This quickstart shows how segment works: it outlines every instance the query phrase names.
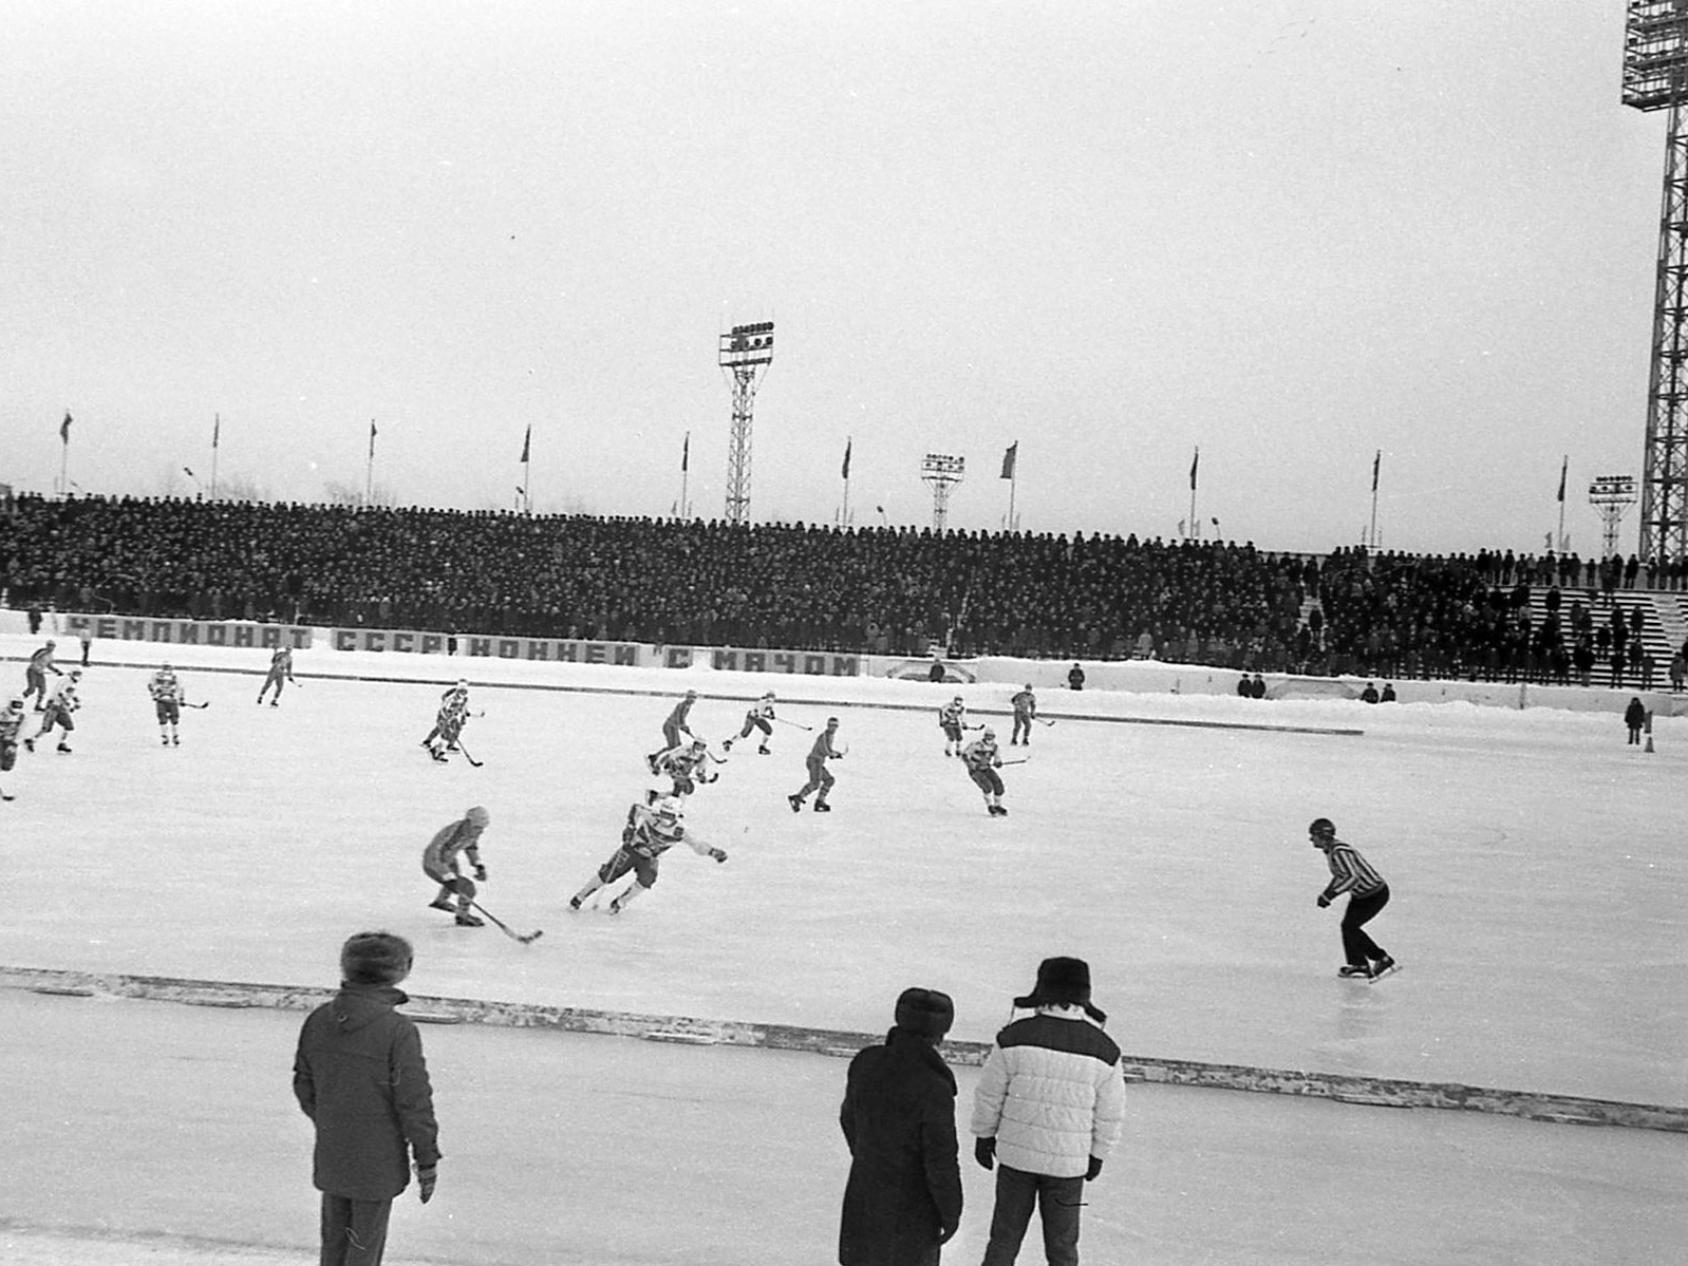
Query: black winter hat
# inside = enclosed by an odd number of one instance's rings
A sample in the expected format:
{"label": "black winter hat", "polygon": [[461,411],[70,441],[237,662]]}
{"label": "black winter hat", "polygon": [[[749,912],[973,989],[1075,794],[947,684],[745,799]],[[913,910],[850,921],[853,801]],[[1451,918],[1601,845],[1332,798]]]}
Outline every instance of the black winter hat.
{"label": "black winter hat", "polygon": [[895,1006],[895,1027],[929,1039],[935,1043],[941,1041],[954,1022],[954,1004],[950,996],[940,991],[917,987],[910,987],[901,993]]}
{"label": "black winter hat", "polygon": [[1084,960],[1068,957],[1051,957],[1040,962],[1035,987],[1030,994],[1012,1000],[1016,1008],[1035,1008],[1043,1006],[1068,1005],[1082,1006],[1090,1017],[1100,1023],[1106,1020],[1105,1014],[1090,1003],[1091,984],[1088,964]]}
{"label": "black winter hat", "polygon": [[402,937],[384,931],[359,933],[348,939],[341,951],[341,977],[348,984],[393,985],[401,981],[409,974],[413,959],[412,945]]}

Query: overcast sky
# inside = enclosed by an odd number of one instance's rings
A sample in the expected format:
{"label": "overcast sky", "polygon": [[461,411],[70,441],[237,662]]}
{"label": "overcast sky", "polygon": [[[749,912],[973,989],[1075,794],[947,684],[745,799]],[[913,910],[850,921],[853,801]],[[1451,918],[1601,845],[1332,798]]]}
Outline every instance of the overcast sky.
{"label": "overcast sky", "polygon": [[1322,550],[1357,542],[1370,525],[1375,453],[1381,545],[1418,551],[1541,548],[1558,525],[1561,458],[1570,458],[1564,523],[1576,550],[1599,548],[1590,479],[1641,470],[1665,120],[1621,106],[1622,0],[1280,0],[862,3],[85,3],[12,1],[0,53],[0,482],[50,492],[61,469],[86,492],[187,493],[211,482],[213,419],[221,416],[217,478],[291,501],[365,488],[370,420],[378,425],[373,484],[397,502],[481,509],[513,506],[528,425],[534,510],[666,515],[681,493],[685,434],[693,511],[723,514],[732,408],[716,337],[734,324],[773,319],[777,351],[755,400],[751,517],[832,522],[847,441],[855,522],[930,524],[933,498],[918,469],[927,451],[966,457],[949,526],[998,529],[1010,507],[1002,453],[1019,442],[1015,507],[1023,530],[1174,535],[1190,513],[1192,454],[1201,446],[1195,509],[1205,531],[1275,549]]}

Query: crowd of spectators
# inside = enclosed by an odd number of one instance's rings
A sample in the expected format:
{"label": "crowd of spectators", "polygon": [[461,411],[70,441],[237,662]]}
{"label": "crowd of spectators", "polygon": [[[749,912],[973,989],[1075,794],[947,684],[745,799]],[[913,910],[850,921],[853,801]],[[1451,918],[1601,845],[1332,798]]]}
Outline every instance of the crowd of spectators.
{"label": "crowd of spectators", "polygon": [[[25,494],[0,513],[0,580],[8,605],[158,617],[249,620],[575,639],[918,655],[937,645],[958,656],[996,655],[1099,660],[1139,657],[1270,672],[1591,682],[1616,665],[1615,685],[1653,671],[1641,607],[1620,597],[1639,586],[1681,588],[1684,566],[1491,552],[1434,557],[1340,549],[1325,557],[1260,552],[1251,544],[1150,539],[763,524],[164,498],[44,498]],[[1545,617],[1531,603],[1534,591],[1545,592]]]}

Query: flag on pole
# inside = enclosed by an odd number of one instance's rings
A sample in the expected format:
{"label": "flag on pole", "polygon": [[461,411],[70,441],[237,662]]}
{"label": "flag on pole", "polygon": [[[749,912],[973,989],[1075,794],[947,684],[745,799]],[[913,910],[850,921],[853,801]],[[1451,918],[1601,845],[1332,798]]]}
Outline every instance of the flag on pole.
{"label": "flag on pole", "polygon": [[521,464],[527,464],[530,459],[531,425],[530,423],[526,430],[523,447],[520,459]]}
{"label": "flag on pole", "polygon": [[1199,460],[1199,445],[1195,450],[1190,471],[1190,487],[1193,492],[1197,489],[1197,484]]}
{"label": "flag on pole", "polygon": [[372,419],[370,428],[369,443],[369,458],[372,459],[374,454],[376,437],[378,433],[375,421]]}
{"label": "flag on pole", "polygon": [[217,449],[219,445],[220,433],[220,413],[214,416],[214,425],[212,445],[213,449]]}
{"label": "flag on pole", "polygon": [[1374,464],[1372,476],[1371,492],[1376,493],[1378,486],[1381,455],[1381,450],[1377,450],[1374,459]]}
{"label": "flag on pole", "polygon": [[684,436],[682,456],[681,470],[683,474],[687,473],[689,465],[689,431]]}
{"label": "flag on pole", "polygon": [[1557,501],[1562,504],[1565,499],[1566,485],[1566,480],[1568,468],[1568,455],[1565,455],[1562,461],[1562,466],[1561,477],[1558,489],[1557,497]]}
{"label": "flag on pole", "polygon": [[841,476],[845,480],[849,480],[853,438],[847,438],[846,450],[843,458]]}
{"label": "flag on pole", "polygon": [[1017,456],[1017,441],[1008,447],[1005,452],[999,477],[1003,479],[1014,479]]}
{"label": "flag on pole", "polygon": [[61,441],[64,445],[68,446],[70,428],[73,420],[71,413],[67,410],[60,428]]}

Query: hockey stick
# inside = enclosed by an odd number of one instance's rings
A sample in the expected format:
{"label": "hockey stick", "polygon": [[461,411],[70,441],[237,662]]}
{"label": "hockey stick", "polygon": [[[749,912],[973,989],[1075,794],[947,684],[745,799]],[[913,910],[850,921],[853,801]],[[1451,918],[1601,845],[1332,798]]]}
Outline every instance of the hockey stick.
{"label": "hockey stick", "polygon": [[1028,763],[1028,758],[1017,758],[1005,760],[1000,762],[1000,766],[1021,765]]}
{"label": "hockey stick", "polygon": [[472,767],[480,768],[484,763],[474,758],[461,743],[460,738],[457,742],[457,750]]}
{"label": "hockey stick", "polygon": [[195,709],[205,709],[210,706],[209,702],[192,703],[185,700],[180,700],[180,706]]}
{"label": "hockey stick", "polygon": [[1039,717],[1031,718],[1037,721],[1038,723],[1047,727],[1052,727],[1057,723],[1052,719],[1046,719]]}
{"label": "hockey stick", "polygon": [[530,944],[544,934],[542,929],[529,934],[523,935],[515,932],[478,902],[472,900],[468,903],[474,908],[478,910],[491,922],[507,935],[522,944]]}
{"label": "hockey stick", "polygon": [[788,725],[806,732],[812,732],[813,727],[781,718],[776,716],[772,719],[782,724]]}

